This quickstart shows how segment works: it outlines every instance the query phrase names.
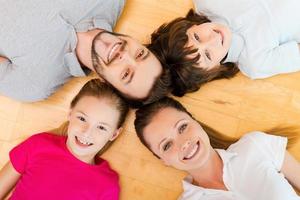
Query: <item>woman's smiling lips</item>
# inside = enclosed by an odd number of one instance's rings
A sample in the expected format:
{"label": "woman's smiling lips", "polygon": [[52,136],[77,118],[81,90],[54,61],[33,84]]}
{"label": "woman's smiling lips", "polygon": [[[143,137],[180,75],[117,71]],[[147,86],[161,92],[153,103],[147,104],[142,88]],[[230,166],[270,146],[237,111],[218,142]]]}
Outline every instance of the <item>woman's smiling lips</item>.
{"label": "woman's smiling lips", "polygon": [[198,152],[199,152],[200,148],[200,143],[198,140],[197,142],[189,146],[187,151],[185,152],[185,156],[183,158],[184,161],[193,159]]}

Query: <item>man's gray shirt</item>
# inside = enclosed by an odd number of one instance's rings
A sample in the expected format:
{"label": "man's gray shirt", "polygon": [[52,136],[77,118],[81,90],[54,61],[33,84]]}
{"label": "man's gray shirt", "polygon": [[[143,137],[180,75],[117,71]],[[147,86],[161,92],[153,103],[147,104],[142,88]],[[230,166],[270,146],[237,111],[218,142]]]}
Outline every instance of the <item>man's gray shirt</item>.
{"label": "man's gray shirt", "polygon": [[52,93],[72,76],[85,76],[86,74],[81,67],[76,55],[75,50],[77,43],[77,39],[76,32],[83,32],[97,28],[103,29],[111,31],[124,7],[125,0],[22,0],[0,0],[0,56],[8,58],[10,61],[0,63],[0,94],[16,99],[24,101],[35,101],[47,98]]}

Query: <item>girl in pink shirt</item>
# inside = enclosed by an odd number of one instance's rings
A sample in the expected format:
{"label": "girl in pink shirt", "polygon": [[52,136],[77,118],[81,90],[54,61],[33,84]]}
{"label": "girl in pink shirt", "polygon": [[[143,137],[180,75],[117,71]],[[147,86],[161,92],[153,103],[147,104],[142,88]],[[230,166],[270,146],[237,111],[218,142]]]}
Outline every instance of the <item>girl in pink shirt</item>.
{"label": "girl in pink shirt", "polygon": [[120,190],[118,182],[118,174],[110,168],[109,164],[98,156],[106,149],[119,134],[129,108],[123,99],[118,96],[110,86],[97,79],[93,79],[86,83],[72,101],[68,118],[67,136],[57,135],[49,133],[41,133],[33,135],[10,151],[10,160],[0,172],[0,199],[3,199],[11,190],[16,185],[10,199],[70,199],[74,200],[79,199],[118,199]]}

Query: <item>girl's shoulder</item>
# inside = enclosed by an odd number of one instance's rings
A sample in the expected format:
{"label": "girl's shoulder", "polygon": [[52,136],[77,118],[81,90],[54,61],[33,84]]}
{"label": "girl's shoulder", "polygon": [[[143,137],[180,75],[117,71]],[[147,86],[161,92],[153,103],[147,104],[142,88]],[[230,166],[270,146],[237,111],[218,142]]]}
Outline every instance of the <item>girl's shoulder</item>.
{"label": "girl's shoulder", "polygon": [[59,144],[65,140],[65,137],[60,135],[54,134],[47,132],[40,132],[42,133],[37,133],[32,135],[26,139],[21,143],[19,144],[22,145],[30,146],[33,148],[37,148],[51,145],[52,144]]}

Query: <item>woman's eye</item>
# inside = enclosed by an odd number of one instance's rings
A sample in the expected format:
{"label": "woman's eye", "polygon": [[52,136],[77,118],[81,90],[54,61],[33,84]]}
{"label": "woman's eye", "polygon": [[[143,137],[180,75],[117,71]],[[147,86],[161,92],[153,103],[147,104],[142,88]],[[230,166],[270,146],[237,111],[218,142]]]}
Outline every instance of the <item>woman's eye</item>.
{"label": "woman's eye", "polygon": [[171,147],[172,143],[171,142],[167,142],[163,147],[163,151],[166,151]]}
{"label": "woman's eye", "polygon": [[197,41],[201,41],[200,40],[199,36],[195,33],[194,32],[194,37]]}
{"label": "woman's eye", "polygon": [[137,56],[137,58],[139,58],[143,57],[143,56],[145,52],[145,51],[146,50],[142,49]]}
{"label": "woman's eye", "polygon": [[103,126],[101,125],[97,127],[99,130],[106,131],[107,129]]}
{"label": "woman's eye", "polygon": [[181,125],[180,126],[178,131],[180,134],[184,132],[184,131],[187,127],[187,124],[186,123]]}
{"label": "woman's eye", "polygon": [[211,58],[210,54],[206,49],[205,53],[206,57],[210,60],[211,60]]}
{"label": "woman's eye", "polygon": [[76,117],[81,121],[85,122],[86,121],[84,117],[80,116]]}

